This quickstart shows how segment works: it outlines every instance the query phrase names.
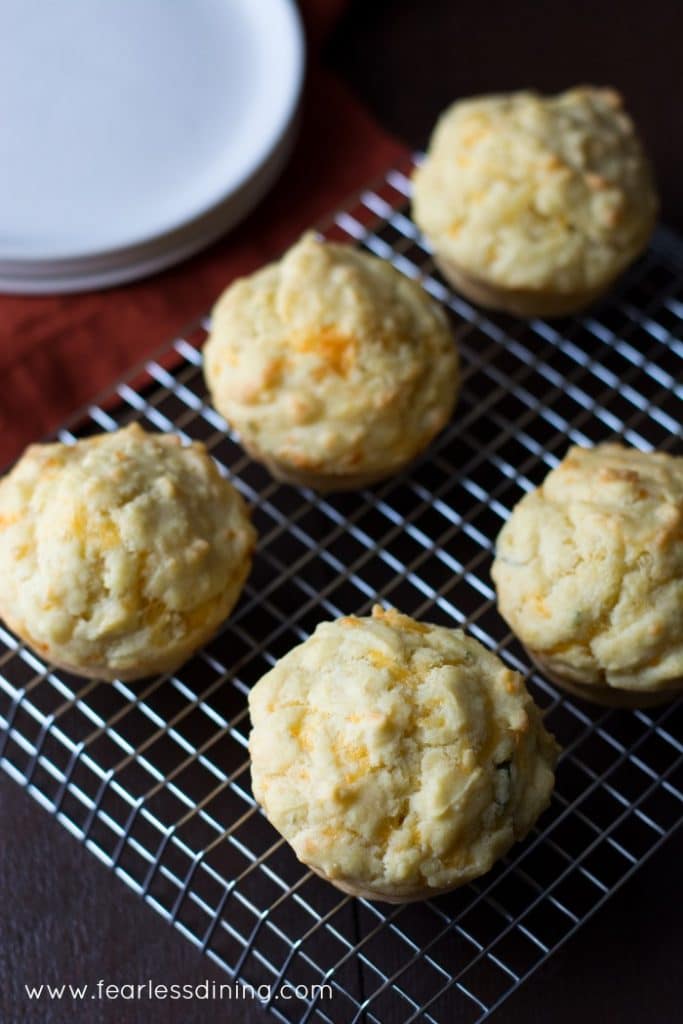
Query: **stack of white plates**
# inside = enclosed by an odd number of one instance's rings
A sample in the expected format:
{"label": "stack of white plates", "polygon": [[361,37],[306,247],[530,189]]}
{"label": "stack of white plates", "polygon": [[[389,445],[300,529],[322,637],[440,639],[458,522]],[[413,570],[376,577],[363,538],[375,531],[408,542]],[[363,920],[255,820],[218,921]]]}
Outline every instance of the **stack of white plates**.
{"label": "stack of white plates", "polygon": [[292,146],[304,66],[304,42],[294,0],[9,0],[2,0],[0,7],[0,291],[19,293],[68,292],[112,285],[154,273],[205,247],[248,213],[277,177]]}

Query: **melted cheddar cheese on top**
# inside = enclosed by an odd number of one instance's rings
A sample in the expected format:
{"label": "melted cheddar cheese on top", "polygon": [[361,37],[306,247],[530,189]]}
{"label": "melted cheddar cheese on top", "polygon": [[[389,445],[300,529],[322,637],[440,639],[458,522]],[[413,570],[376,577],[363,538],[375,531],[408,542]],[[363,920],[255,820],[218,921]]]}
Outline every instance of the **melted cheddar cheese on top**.
{"label": "melted cheddar cheese on top", "polygon": [[459,379],[458,356],[445,315],[417,283],[406,278],[390,264],[349,246],[323,242],[308,233],[277,262],[231,284],[214,308],[210,336],[204,351],[205,374],[215,407],[240,434],[246,446],[256,456],[296,471],[345,475],[363,473],[388,474],[413,458],[448,421],[456,400]]}
{"label": "melted cheddar cheese on top", "polygon": [[477,97],[456,102],[442,114],[432,137],[426,159],[414,175],[413,214],[440,257],[470,275],[495,287],[532,293],[589,294],[607,286],[644,248],[654,227],[658,204],[650,166],[619,94],[612,89],[583,86],[550,97],[529,91]]}
{"label": "melted cheddar cheese on top", "polygon": [[539,487],[519,501],[499,536],[492,575],[497,587],[499,611],[531,652],[561,676],[589,685],[606,686],[632,691],[655,691],[683,683],[683,458],[662,453],[644,452],[609,443],[589,449],[573,447]]}
{"label": "melted cheddar cheese on top", "polygon": [[220,474],[201,443],[183,447],[176,436],[148,434],[136,424],[73,444],[31,445],[8,476],[0,482],[0,614],[16,632],[45,657],[73,671],[90,676],[134,678],[176,667],[217,628],[236,602],[250,566],[255,534],[239,493]]}
{"label": "melted cheddar cheese on top", "polygon": [[253,728],[249,742],[254,793],[272,824],[284,835],[300,859],[339,887],[388,899],[412,899],[459,885],[487,871],[496,859],[527,833],[551,796],[556,747],[520,677],[463,632],[431,625],[376,606],[370,618],[347,617],[319,625],[311,637],[286,655],[251,691],[249,701]]}

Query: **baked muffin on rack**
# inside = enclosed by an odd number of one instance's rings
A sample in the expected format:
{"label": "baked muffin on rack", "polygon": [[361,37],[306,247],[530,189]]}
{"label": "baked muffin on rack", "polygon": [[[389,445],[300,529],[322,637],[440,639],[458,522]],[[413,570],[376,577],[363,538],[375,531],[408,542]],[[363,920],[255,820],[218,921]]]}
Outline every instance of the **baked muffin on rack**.
{"label": "baked muffin on rack", "polygon": [[683,458],[655,452],[643,452],[609,443],[586,449],[574,446],[538,489],[526,495],[513,510],[498,539],[492,574],[497,588],[499,610],[541,670],[551,681],[575,694],[601,704],[638,707],[664,702],[683,688]]}
{"label": "baked muffin on rack", "polygon": [[0,482],[0,614],[13,631],[48,661],[77,674],[100,679],[132,679],[175,669],[209,638],[235,605],[250,568],[255,533],[239,493],[222,477],[202,444],[182,446],[177,436],[149,434],[134,423],[126,428],[69,444],[31,445],[10,473]]}
{"label": "baked muffin on rack", "polygon": [[403,276],[392,265],[349,246],[322,242],[309,232],[277,262],[233,283],[219,300],[213,312],[211,332],[204,351],[205,376],[215,406],[240,435],[245,448],[278,479],[324,491],[354,489],[396,473],[417,456],[448,421],[455,404],[459,380],[457,353],[445,314],[416,283]]}
{"label": "baked muffin on rack", "polygon": [[271,823],[291,844],[298,858],[320,876],[349,894],[397,903],[432,897],[452,889],[486,872],[517,841],[527,834],[551,797],[558,746],[542,725],[541,715],[519,676],[476,641],[457,630],[422,623],[397,612],[375,607],[370,618],[347,617],[320,624],[311,637],[284,656],[251,690],[249,703],[253,727],[249,741],[253,791]]}
{"label": "baked muffin on rack", "polygon": [[575,312],[595,301],[647,245],[655,223],[658,203],[650,166],[619,94],[612,89],[585,86],[549,98],[529,91],[459,100],[443,113],[433,134],[425,161],[414,175],[413,214],[432,246],[437,264],[454,287],[477,304],[523,316],[557,316]]}

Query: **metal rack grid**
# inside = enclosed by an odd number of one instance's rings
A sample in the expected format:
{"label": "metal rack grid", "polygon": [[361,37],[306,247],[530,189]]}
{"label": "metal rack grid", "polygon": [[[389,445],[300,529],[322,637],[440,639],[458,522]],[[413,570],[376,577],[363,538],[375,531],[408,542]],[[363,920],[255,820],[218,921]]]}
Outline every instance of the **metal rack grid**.
{"label": "metal rack grid", "polygon": [[[198,350],[207,326],[202,321],[87,409],[58,435],[63,441],[131,421],[204,441],[253,507],[260,543],[251,579],[235,612],[220,634],[176,674],[132,684],[87,682],[51,668],[0,625],[0,762],[3,768],[129,886],[237,980],[273,988],[272,1012],[281,1020],[475,1022],[484,1019],[600,905],[683,821],[682,701],[651,711],[598,710],[559,694],[529,664],[496,612],[489,572],[493,541],[513,504],[559,462],[569,442],[589,444],[617,435],[636,447],[670,449],[680,434],[683,297],[683,244],[662,230],[649,251],[605,304],[583,316],[561,321],[519,321],[478,311],[444,286],[407,212],[408,163],[359,196],[322,227],[328,237],[355,241],[415,277],[450,310],[464,365],[464,386],[453,423],[409,473],[363,493],[324,497],[276,483],[245,455],[206,400]],[[530,836],[482,879],[441,899],[396,908],[344,896],[303,868],[261,815],[251,796],[246,749],[248,725],[245,694],[262,673],[325,618],[366,611],[377,598],[419,617],[464,628],[529,677],[530,687],[564,749],[551,807]],[[333,994],[278,1002],[277,989],[283,984],[331,985]]]}

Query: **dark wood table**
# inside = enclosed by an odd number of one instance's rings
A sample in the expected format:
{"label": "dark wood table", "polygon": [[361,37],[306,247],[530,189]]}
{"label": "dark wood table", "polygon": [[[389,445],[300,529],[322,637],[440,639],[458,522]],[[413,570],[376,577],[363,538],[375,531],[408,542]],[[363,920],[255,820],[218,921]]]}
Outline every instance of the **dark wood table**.
{"label": "dark wood table", "polygon": [[[609,3],[582,0],[560,5],[492,0],[480,5],[433,0],[355,0],[329,45],[325,60],[347,79],[384,125],[413,145],[423,144],[437,112],[455,96],[527,86],[553,91],[578,82],[610,83],[622,89],[653,154],[663,198],[663,220],[683,230],[683,147],[680,136],[680,47],[683,36],[683,4],[679,0]],[[205,979],[225,980],[225,976],[119,882],[9,779],[0,777],[0,1023],[8,1024],[147,1024],[151,1020],[182,1024],[224,1020],[269,1021],[259,1006],[239,1001],[228,1006],[203,1002],[28,1002],[24,984],[112,982],[198,983]],[[683,945],[680,873],[683,844],[679,833],[496,1013],[493,1020],[560,1024],[649,1021],[668,1024],[680,1021],[683,998],[679,953]]]}
{"label": "dark wood table", "polygon": [[683,34],[683,5],[677,0],[574,0],[547,4],[538,0],[488,0],[484,3],[442,0],[352,0],[348,14],[329,45],[328,59],[350,83],[383,125],[414,146],[424,145],[438,113],[455,98],[525,87],[553,93],[577,84],[610,85],[620,89],[653,159],[662,198],[662,220],[683,231],[683,144],[680,131],[683,82],[680,59],[680,41]]}

